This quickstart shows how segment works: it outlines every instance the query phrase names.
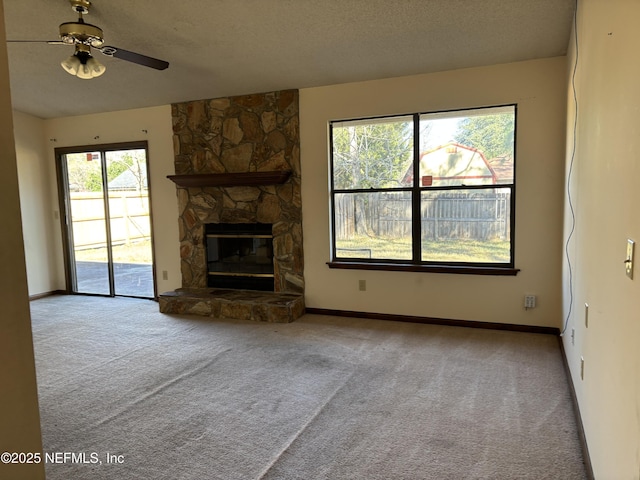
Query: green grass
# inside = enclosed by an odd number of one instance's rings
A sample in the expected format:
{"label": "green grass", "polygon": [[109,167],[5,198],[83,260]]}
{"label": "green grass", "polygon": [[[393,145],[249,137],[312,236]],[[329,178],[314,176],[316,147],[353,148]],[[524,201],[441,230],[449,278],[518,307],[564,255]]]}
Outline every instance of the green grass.
{"label": "green grass", "polygon": [[[480,241],[476,240],[456,239],[452,240],[425,240],[422,244],[423,261],[466,262],[489,262],[500,263],[509,262],[510,256],[509,241],[501,240]],[[411,238],[388,238],[360,236],[356,238],[347,240],[339,240],[336,245],[339,257],[354,258],[369,258],[369,250],[373,259],[411,260]]]}

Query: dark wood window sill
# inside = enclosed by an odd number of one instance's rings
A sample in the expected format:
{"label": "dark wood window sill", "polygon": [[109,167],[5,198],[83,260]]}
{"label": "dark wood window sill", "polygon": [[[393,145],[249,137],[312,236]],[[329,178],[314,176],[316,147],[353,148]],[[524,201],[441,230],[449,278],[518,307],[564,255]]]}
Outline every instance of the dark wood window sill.
{"label": "dark wood window sill", "polygon": [[480,275],[509,276],[516,276],[521,269],[504,267],[473,266],[467,265],[463,266],[443,265],[428,265],[406,264],[384,263],[358,262],[338,261],[327,262],[328,268],[345,269],[370,270],[395,271],[420,272],[455,274]]}

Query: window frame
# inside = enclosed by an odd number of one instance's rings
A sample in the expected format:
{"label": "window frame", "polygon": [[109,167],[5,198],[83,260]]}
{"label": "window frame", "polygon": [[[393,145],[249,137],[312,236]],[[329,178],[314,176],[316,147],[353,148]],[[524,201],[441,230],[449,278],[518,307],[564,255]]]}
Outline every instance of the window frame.
{"label": "window frame", "polygon": [[[519,269],[515,268],[515,260],[516,188],[518,103],[507,104],[391,115],[334,120],[329,122],[329,177],[330,223],[330,261],[326,263],[331,268],[369,270],[403,271],[485,275],[517,275]],[[514,119],[513,158],[513,178],[510,184],[457,185],[425,186],[420,185],[420,121],[422,116],[438,114],[452,114],[479,110],[498,109],[512,106]],[[422,224],[421,211],[422,193],[426,191],[486,190],[507,188],[510,192],[509,205],[509,234],[510,258],[508,262],[480,262],[434,261],[422,260]],[[413,181],[411,186],[403,187],[371,188],[335,189],[334,125],[350,122],[361,122],[400,119],[404,117],[413,119]],[[378,192],[409,192],[411,196],[411,223],[412,259],[408,260],[351,258],[337,256],[336,235],[336,195],[345,194],[372,193]]]}

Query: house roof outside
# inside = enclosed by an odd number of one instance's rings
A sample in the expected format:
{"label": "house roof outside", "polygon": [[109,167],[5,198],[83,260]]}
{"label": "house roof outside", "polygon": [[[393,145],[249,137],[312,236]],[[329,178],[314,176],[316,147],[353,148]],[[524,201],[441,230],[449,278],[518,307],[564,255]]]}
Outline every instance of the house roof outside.
{"label": "house roof outside", "polygon": [[109,191],[118,190],[136,190],[140,187],[140,183],[142,183],[142,189],[145,190],[149,188],[147,184],[147,177],[145,174],[140,180],[135,176],[131,170],[126,170],[109,182]]}
{"label": "house roof outside", "polygon": [[[421,153],[419,170],[421,178],[420,182],[421,186],[438,186],[459,184],[472,185],[482,185],[499,183],[499,176],[482,152],[477,149],[454,142],[449,142]],[[409,165],[401,184],[408,185],[413,184],[413,165]],[[505,161],[500,174],[505,175],[508,167]]]}
{"label": "house roof outside", "polygon": [[111,191],[133,191],[138,190],[141,186],[143,190],[148,189],[147,177],[146,172],[146,168],[144,163],[140,163],[143,173],[140,177],[136,176],[132,170],[128,169],[124,171],[119,175],[108,183],[108,189]]}
{"label": "house roof outside", "polygon": [[494,172],[497,178],[498,183],[509,183],[513,182],[514,178],[514,168],[513,157],[505,155],[493,158],[488,160],[489,165]]}

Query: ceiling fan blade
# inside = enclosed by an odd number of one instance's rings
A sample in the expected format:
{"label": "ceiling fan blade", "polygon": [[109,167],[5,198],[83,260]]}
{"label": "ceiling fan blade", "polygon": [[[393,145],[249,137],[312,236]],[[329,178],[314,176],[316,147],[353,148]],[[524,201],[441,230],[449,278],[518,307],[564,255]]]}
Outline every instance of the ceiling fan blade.
{"label": "ceiling fan blade", "polygon": [[168,62],[126,50],[111,46],[103,46],[97,49],[103,54],[127,61],[159,70],[163,70],[169,67],[169,63]]}
{"label": "ceiling fan blade", "polygon": [[59,40],[6,40],[7,43],[34,43],[59,44],[63,44],[65,43]]}

